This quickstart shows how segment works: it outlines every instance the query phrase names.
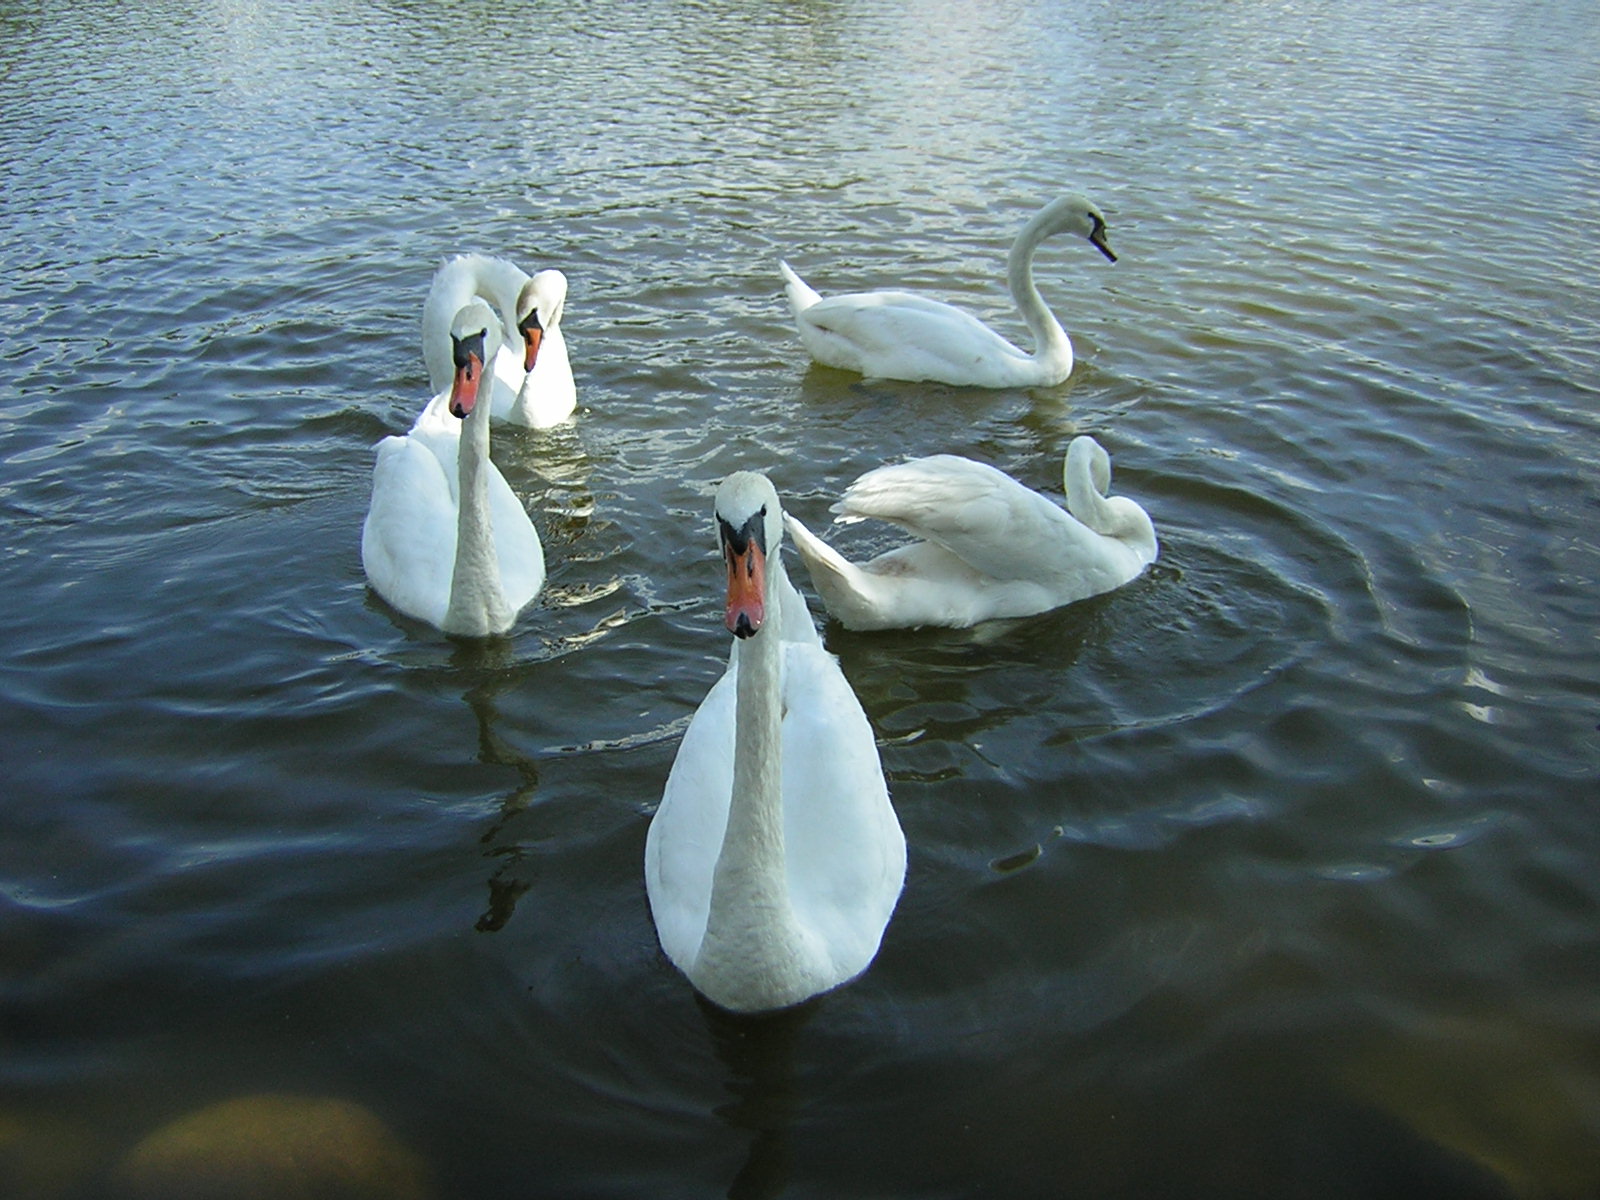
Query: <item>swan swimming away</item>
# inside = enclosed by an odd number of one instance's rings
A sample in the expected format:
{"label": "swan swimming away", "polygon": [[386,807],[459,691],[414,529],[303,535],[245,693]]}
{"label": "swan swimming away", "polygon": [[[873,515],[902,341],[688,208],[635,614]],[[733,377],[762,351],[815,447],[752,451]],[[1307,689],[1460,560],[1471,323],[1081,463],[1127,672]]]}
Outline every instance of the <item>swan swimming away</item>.
{"label": "swan swimming away", "polygon": [[[475,296],[487,301],[500,315],[505,340],[494,360],[493,418],[534,428],[548,428],[569,420],[576,409],[576,390],[561,323],[567,292],[567,279],[561,271],[549,268],[530,276],[507,260],[475,253],[448,258],[435,273],[423,310],[423,341],[430,386],[436,394],[448,386],[453,373],[448,334],[454,315]],[[521,342],[521,354],[513,347],[513,340]]]}
{"label": "swan swimming away", "polygon": [[363,526],[361,549],[363,567],[374,590],[396,609],[451,634],[481,637],[505,632],[544,583],[545,565],[541,542],[525,510],[491,460],[485,365],[501,347],[500,320],[485,302],[474,298],[458,311],[444,334],[454,369],[447,389],[433,397],[407,435],[386,437],[378,443],[370,507]]}
{"label": "swan swimming away", "polygon": [[968,627],[984,620],[1028,616],[1115,589],[1140,575],[1159,554],[1155,530],[1147,512],[1129,497],[1109,497],[1110,457],[1091,436],[1079,436],[1070,444],[1063,468],[1067,510],[994,468],[959,456],[940,455],[874,469],[853,482],[833,509],[845,522],[878,517],[922,539],[886,552],[864,564],[852,564],[790,514],[784,519],[825,607],[849,629],[868,630],[924,626]]}
{"label": "swan swimming away", "polygon": [[727,671],[704,698],[684,735],[646,839],[644,880],[661,947],[701,994],[724,1009],[751,1013],[789,1007],[854,978],[874,959],[905,879],[906,842],[890,802],[872,728],[836,661],[824,648],[805,602],[786,576],[781,559],[782,512],[776,491],[766,476],[743,471],[727,477],[716,493],[716,521],[727,574],[726,625],[734,636]]}
{"label": "swan swimming away", "polygon": [[1033,259],[1040,242],[1056,233],[1071,232],[1085,237],[1112,262],[1117,260],[1107,241],[1106,221],[1099,208],[1080,195],[1069,193],[1043,208],[1019,232],[1008,255],[1007,276],[1012,297],[1036,344],[1033,355],[1022,350],[967,313],[951,305],[904,291],[870,291],[823,298],[803,281],[786,262],[779,261],[786,292],[804,346],[817,363],[878,378],[992,388],[1058,385],[1070,375],[1074,359],[1070,338],[1042,299],[1033,278]]}

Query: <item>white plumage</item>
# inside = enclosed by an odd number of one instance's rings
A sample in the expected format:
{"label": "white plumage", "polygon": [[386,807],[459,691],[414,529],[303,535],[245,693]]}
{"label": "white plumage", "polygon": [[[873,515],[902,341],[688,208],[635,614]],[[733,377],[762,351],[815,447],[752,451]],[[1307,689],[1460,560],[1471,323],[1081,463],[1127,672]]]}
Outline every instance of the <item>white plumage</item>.
{"label": "white plumage", "polygon": [[1063,469],[1067,510],[992,467],[953,455],[934,456],[871,470],[851,484],[833,509],[844,522],[872,518],[891,522],[920,539],[858,565],[849,562],[790,514],[786,524],[826,608],[849,629],[867,630],[928,625],[966,627],[988,619],[1028,616],[1114,589],[1138,576],[1157,557],[1158,543],[1150,516],[1130,498],[1106,496],[1110,478],[1109,457],[1093,438],[1081,435],[1070,445]]}
{"label": "white plumage", "polygon": [[[464,306],[442,335],[463,361],[446,388],[430,401],[407,434],[387,437],[378,442],[370,506],[363,527],[361,549],[364,570],[374,590],[398,610],[449,633],[480,637],[506,631],[546,578],[542,545],[525,509],[489,457],[489,409],[479,401],[484,361],[491,361],[500,344],[498,317],[479,299]],[[468,414],[462,419],[451,411],[464,405]]]}
{"label": "white plumage", "polygon": [[1008,256],[1008,284],[1019,313],[1036,342],[1033,354],[1022,350],[967,313],[951,305],[904,291],[871,291],[824,298],[802,280],[786,262],[780,262],[787,296],[804,346],[817,362],[872,377],[994,388],[1053,385],[1067,379],[1074,363],[1071,341],[1034,284],[1032,262],[1040,241],[1059,232],[1075,232],[1085,237],[1111,261],[1116,260],[1106,240],[1106,223],[1101,211],[1081,195],[1066,195],[1039,211],[1020,231]]}
{"label": "white plumage", "polygon": [[889,800],[872,728],[836,661],[823,647],[803,599],[787,578],[779,554],[783,518],[777,495],[766,477],[738,472],[718,490],[716,509],[729,576],[728,625],[736,634],[726,672],[705,697],[684,735],[646,841],[644,878],[662,950],[703,995],[731,1011],[762,1011],[790,1006],[856,977],[873,960],[905,879],[906,843]]}
{"label": "white plumage", "polygon": [[436,393],[449,385],[452,372],[447,331],[457,311],[475,297],[488,302],[500,316],[504,341],[493,362],[492,414],[496,420],[537,428],[547,428],[570,420],[576,408],[576,390],[561,322],[568,290],[565,274],[555,269],[542,270],[531,276],[505,259],[471,253],[447,259],[435,273],[424,307],[423,334],[425,357],[431,387]]}

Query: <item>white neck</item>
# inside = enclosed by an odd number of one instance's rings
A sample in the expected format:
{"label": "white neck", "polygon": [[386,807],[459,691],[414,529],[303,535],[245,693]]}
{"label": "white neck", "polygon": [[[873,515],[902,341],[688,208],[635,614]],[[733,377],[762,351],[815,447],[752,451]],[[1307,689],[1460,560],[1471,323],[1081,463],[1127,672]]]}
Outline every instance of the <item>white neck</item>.
{"label": "white neck", "polygon": [[1104,449],[1090,438],[1075,439],[1069,449],[1064,468],[1064,479],[1067,495],[1067,509],[1072,516],[1093,531],[1107,537],[1116,539],[1136,550],[1146,551],[1153,559],[1156,545],[1154,528],[1147,513],[1137,503],[1126,497],[1110,497],[1106,495],[1110,480],[1110,460]]}
{"label": "white neck", "polygon": [[1019,312],[1033,336],[1035,344],[1035,358],[1041,363],[1069,372],[1073,361],[1073,351],[1070,338],[1044,301],[1034,281],[1033,259],[1040,243],[1057,229],[1054,223],[1057,216],[1050,207],[1034,216],[1019,233],[1008,255],[1007,270],[1008,285]]}
{"label": "white neck", "polygon": [[781,786],[782,656],[781,621],[783,570],[775,548],[768,562],[766,619],[756,635],[736,641],[731,655],[737,682],[732,794],[726,830],[714,872],[706,932],[697,956],[696,973],[707,981],[703,989],[717,1002],[734,1009],[768,1008],[789,1004],[811,993],[805,982],[803,937],[790,906],[785,849]]}
{"label": "white neck", "polygon": [[449,603],[443,625],[445,632],[481,637],[508,628],[512,618],[503,591],[490,514],[489,497],[490,448],[489,444],[490,394],[487,377],[472,412],[463,420],[458,455],[459,504],[456,550]]}
{"label": "white neck", "polygon": [[504,337],[518,345],[516,303],[517,297],[529,278],[525,272],[506,260],[480,254],[466,254],[447,260],[436,273],[424,306],[423,323],[424,355],[431,389],[435,394],[449,387],[453,370],[450,354],[449,326],[456,313],[476,297],[486,300],[498,313],[504,327]]}
{"label": "white neck", "polygon": [[550,390],[553,380],[560,372],[560,366],[568,361],[565,345],[559,326],[544,330],[538,358],[533,369],[526,372],[519,387],[516,406],[523,415],[522,423],[532,423],[530,419],[539,415],[540,402]]}

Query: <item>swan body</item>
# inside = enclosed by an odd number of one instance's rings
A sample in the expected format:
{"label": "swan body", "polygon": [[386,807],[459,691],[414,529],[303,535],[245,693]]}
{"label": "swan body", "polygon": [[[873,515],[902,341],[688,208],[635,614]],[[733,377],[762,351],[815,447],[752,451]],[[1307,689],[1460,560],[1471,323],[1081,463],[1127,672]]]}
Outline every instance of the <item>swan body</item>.
{"label": "swan body", "polygon": [[375,591],[398,610],[453,635],[484,636],[505,632],[544,583],[545,565],[541,543],[528,515],[489,456],[489,421],[485,369],[500,346],[499,318],[483,301],[473,299],[459,311],[444,335],[458,365],[448,387],[429,402],[407,435],[386,437],[378,443],[370,507],[363,527],[361,549],[364,570]]}
{"label": "swan body", "polygon": [[1071,340],[1044,302],[1034,282],[1032,262],[1040,242],[1056,233],[1075,232],[1085,237],[1111,261],[1117,260],[1107,243],[1105,218],[1099,209],[1081,195],[1068,194],[1036,213],[1017,235],[1008,257],[1008,284],[1015,303],[1037,346],[1030,355],[967,313],[951,305],[903,291],[870,291],[823,298],[784,262],[780,262],[786,292],[804,347],[818,363],[871,377],[992,388],[1054,385],[1067,379],[1074,363]]}
{"label": "swan body", "polygon": [[790,514],[784,518],[826,608],[849,629],[864,630],[926,626],[968,627],[984,620],[1032,615],[1114,589],[1140,575],[1158,555],[1157,537],[1148,513],[1130,498],[1108,496],[1110,457],[1093,438],[1081,435],[1070,444],[1063,471],[1067,496],[1067,510],[992,467],[959,456],[943,455],[877,468],[853,482],[833,509],[845,522],[874,517],[898,525],[920,539],[858,565],[850,562]]}
{"label": "swan body", "polygon": [[705,997],[732,1012],[767,1011],[791,1006],[858,976],[874,958],[905,879],[905,839],[890,803],[872,728],[834,658],[824,649],[803,598],[786,576],[779,553],[783,519],[776,491],[764,476],[743,472],[730,476],[717,491],[716,514],[728,576],[727,625],[735,635],[727,670],[705,697],[684,735],[646,839],[645,880],[651,910],[663,951]]}
{"label": "swan body", "polygon": [[430,386],[436,393],[449,386],[453,372],[447,331],[456,313],[476,296],[490,304],[499,315],[505,339],[494,360],[492,415],[497,420],[537,428],[547,428],[568,421],[576,409],[576,390],[561,323],[567,292],[567,279],[558,269],[542,270],[531,276],[507,260],[477,253],[448,258],[435,273],[423,310],[423,341]]}

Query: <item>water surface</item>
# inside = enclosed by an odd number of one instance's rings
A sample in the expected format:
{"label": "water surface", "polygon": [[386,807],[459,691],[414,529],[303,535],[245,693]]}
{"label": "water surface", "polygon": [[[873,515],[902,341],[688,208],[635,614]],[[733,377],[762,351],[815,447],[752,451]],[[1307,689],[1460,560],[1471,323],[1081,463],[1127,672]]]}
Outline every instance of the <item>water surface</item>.
{"label": "water surface", "polygon": [[[423,1159],[438,1196],[1594,1196],[1600,1193],[1600,599],[1600,285],[1600,14],[1589,0],[1533,5],[674,2],[623,5],[52,4],[0,7],[0,784],[0,1175],[17,1196],[97,1197],[129,1147],[168,1120],[232,1097],[281,1092],[361,1103]],[[783,1018],[739,1022],[706,1008],[658,952],[642,889],[642,840],[684,725],[725,659],[709,496],[729,470],[764,469],[812,527],[858,472],[919,453],[966,453],[1056,496],[1066,444],[1087,431],[1113,454],[1116,488],[1147,506],[1163,541],[1157,567],[1127,589],[1049,615],[962,632],[824,633],[872,719],[911,856],[907,887],[876,964],[855,984]],[[366,590],[357,550],[375,440],[406,427],[427,396],[417,326],[432,267],[463,249],[563,268],[581,417],[569,428],[496,433],[495,456],[545,540],[551,582],[507,639],[455,642],[396,615]],[[783,255],[825,292],[895,283],[953,299],[1020,339],[1001,281],[1008,241],[1035,207],[1071,186],[1106,209],[1118,264],[1068,240],[1040,252],[1040,285],[1076,340],[1080,365],[1060,388],[991,392],[866,381],[809,366],[785,314],[774,264]],[[892,544],[891,530],[840,531],[852,554]]]}

